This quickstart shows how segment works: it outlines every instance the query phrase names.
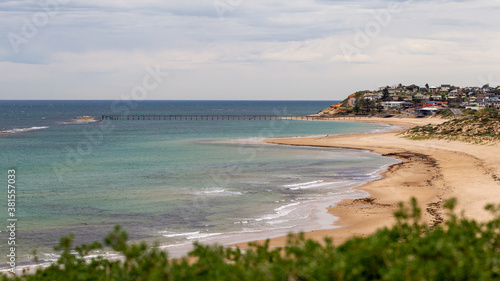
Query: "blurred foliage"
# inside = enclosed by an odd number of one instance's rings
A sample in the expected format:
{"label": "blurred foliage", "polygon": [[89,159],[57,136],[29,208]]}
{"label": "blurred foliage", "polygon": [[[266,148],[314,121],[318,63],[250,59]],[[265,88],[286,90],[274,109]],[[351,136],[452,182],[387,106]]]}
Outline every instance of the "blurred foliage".
{"label": "blurred foliage", "polygon": [[430,229],[427,224],[421,220],[421,211],[418,207],[416,200],[412,199],[410,204],[405,205],[401,203],[395,215],[397,222],[393,227],[380,229],[372,235],[365,238],[353,238],[336,248],[328,238],[322,243],[305,239],[303,235],[290,235],[287,247],[270,249],[268,240],[264,245],[253,244],[251,248],[245,251],[238,249],[225,248],[217,245],[208,246],[195,243],[195,248],[188,256],[192,259],[169,260],[167,253],[145,244],[127,244],[127,235],[120,227],[116,227],[104,240],[104,244],[120,253],[124,258],[120,261],[112,261],[97,257],[85,259],[92,251],[103,248],[99,243],[72,248],[72,236],[63,237],[57,250],[62,251],[58,262],[33,274],[16,277],[3,276],[1,280],[204,280],[465,280],[500,280],[500,206],[486,206],[495,218],[483,223],[455,215],[453,209],[457,200],[449,200],[443,204],[448,217],[445,223]]}

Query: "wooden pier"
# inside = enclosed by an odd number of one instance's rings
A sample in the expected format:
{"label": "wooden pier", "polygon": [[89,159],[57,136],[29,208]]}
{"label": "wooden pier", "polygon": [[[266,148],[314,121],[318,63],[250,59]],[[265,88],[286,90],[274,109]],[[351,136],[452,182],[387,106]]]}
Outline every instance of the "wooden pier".
{"label": "wooden pier", "polygon": [[289,119],[304,118],[304,120],[307,118],[312,119],[313,117],[302,116],[280,115],[102,115],[102,120],[266,120]]}
{"label": "wooden pier", "polygon": [[349,116],[331,117],[307,116],[285,115],[102,115],[102,120],[325,120],[348,119],[360,119],[371,118],[368,116]]}

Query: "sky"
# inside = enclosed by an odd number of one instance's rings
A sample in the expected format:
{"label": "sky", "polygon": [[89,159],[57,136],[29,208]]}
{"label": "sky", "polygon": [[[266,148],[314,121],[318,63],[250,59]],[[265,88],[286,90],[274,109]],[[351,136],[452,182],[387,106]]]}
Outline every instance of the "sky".
{"label": "sky", "polygon": [[411,1],[352,0],[348,1],[326,0],[121,0],[2,0],[0,4],[0,99],[59,99],[240,100],[339,100],[356,91],[377,89],[382,86],[398,84],[475,86],[489,83],[492,87],[500,84],[500,0],[457,0]]}

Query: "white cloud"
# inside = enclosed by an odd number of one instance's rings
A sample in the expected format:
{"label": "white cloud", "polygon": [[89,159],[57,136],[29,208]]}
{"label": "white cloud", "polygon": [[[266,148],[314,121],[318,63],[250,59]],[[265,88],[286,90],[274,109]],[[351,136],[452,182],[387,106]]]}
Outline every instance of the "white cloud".
{"label": "white cloud", "polygon": [[[171,83],[162,90],[174,92],[169,96],[180,98],[254,98],[321,99],[341,99],[352,91],[401,82],[416,83],[427,81],[432,84],[440,84],[439,77],[456,84],[477,81],[477,77],[497,73],[500,56],[496,49],[500,42],[499,19],[500,1],[412,1],[398,13],[392,14],[388,25],[383,27],[362,46],[356,43],[359,30],[363,31],[376,20],[376,16],[387,10],[389,1],[323,1],[303,0],[290,2],[285,0],[251,1],[220,1],[229,5],[229,9],[220,17],[213,5],[215,1],[114,0],[64,1],[46,26],[39,27],[35,36],[20,46],[18,55],[14,53],[6,34],[13,33],[21,35],[26,20],[32,21],[34,13],[44,12],[35,0],[0,2],[0,34],[5,34],[0,43],[0,99],[9,97],[12,92],[18,93],[18,98],[114,98],[111,89],[123,89],[127,82],[140,78],[145,66],[159,64],[172,73]],[[341,48],[341,43],[356,47],[356,52],[347,57]],[[22,83],[28,76],[31,83]],[[165,96],[158,91],[157,97]]]}

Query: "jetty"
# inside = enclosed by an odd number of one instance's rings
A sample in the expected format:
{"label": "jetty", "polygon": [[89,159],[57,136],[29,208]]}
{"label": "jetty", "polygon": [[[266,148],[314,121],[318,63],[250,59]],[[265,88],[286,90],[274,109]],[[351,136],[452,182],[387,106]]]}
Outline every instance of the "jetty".
{"label": "jetty", "polygon": [[315,115],[300,116],[294,115],[215,115],[198,114],[194,115],[102,115],[102,120],[324,120],[347,119],[353,119],[370,118],[366,116],[351,116],[329,117],[322,117]]}

